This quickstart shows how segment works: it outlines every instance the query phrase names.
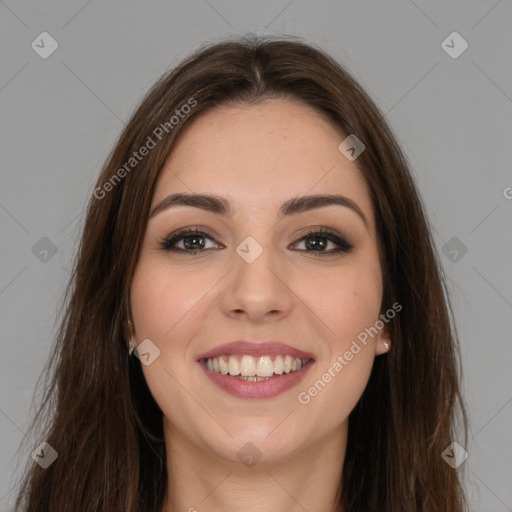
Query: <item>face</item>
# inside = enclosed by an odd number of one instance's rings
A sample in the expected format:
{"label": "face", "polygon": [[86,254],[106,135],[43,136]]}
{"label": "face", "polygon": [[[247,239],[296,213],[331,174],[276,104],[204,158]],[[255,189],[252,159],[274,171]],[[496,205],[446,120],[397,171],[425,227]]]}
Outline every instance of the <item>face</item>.
{"label": "face", "polygon": [[[256,446],[264,462],[274,462],[322,445],[328,439],[347,437],[348,416],[365,389],[375,357],[385,351],[383,342],[388,341],[386,323],[379,319],[383,287],[374,214],[368,187],[358,167],[337,148],[346,137],[309,107],[276,98],[254,106],[224,106],[201,115],[183,133],[161,172],[154,194],[150,217],[131,287],[131,303],[136,341],[151,348],[142,367],[149,389],[163,413],[166,442],[182,443],[210,456],[238,462],[237,452],[249,441]],[[173,194],[213,194],[221,203],[204,200],[186,204],[166,199]],[[335,203],[296,200],[319,195],[336,195],[340,200]]]}

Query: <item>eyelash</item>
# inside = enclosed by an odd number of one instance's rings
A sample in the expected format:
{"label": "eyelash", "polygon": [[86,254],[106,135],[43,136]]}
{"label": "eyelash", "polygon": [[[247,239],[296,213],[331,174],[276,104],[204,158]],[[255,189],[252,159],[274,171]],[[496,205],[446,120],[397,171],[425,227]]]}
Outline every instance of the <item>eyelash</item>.
{"label": "eyelash", "polygon": [[[307,252],[316,257],[320,257],[331,256],[342,253],[350,253],[355,247],[344,238],[329,228],[320,227],[306,230],[299,235],[300,237],[294,245],[305,240],[317,238],[324,238],[338,245],[338,248],[328,251],[315,251],[299,250],[302,252]],[[173,247],[178,241],[192,235],[203,236],[212,240],[217,243],[213,236],[196,228],[194,229],[186,229],[172,234],[159,241],[160,248],[168,252],[175,252],[190,255],[195,255],[200,252],[204,252],[210,249],[189,250]]]}

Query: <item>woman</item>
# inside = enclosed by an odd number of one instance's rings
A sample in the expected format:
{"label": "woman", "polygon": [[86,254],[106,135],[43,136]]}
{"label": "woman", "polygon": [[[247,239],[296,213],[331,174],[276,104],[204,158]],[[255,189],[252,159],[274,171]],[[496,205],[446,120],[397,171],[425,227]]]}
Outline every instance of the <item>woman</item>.
{"label": "woman", "polygon": [[[16,506],[25,511],[173,511],[289,510],[363,512],[462,511],[466,503],[459,475],[440,455],[456,440],[466,446],[466,414],[459,386],[458,342],[426,218],[404,156],[373,101],[338,63],[316,47],[291,39],[240,39],[204,46],[154,85],[126,126],[100,175],[91,201],[71,283],[66,313],[57,338],[46,399],[33,425],[41,425],[44,411],[52,410],[42,436],[41,458],[51,448],[59,456],[46,468],[33,464],[24,482]],[[461,436],[454,430],[460,417]]]}

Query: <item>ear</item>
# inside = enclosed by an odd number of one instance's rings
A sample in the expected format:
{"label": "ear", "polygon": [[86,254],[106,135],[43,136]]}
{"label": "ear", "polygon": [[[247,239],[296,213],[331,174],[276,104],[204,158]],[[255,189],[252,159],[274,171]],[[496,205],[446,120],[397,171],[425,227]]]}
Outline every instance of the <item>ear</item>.
{"label": "ear", "polygon": [[380,355],[387,353],[391,349],[392,345],[389,327],[386,323],[383,329],[379,333],[376,341],[376,345],[375,354]]}

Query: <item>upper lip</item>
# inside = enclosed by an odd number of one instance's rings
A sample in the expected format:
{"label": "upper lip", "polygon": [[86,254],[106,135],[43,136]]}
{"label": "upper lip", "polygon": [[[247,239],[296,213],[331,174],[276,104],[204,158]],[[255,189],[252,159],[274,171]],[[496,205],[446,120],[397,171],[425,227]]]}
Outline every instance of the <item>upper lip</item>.
{"label": "upper lip", "polygon": [[208,351],[197,356],[197,360],[218,357],[222,355],[249,355],[253,357],[273,356],[282,355],[289,355],[295,358],[308,359],[314,359],[313,354],[297,349],[289,345],[275,341],[271,341],[253,342],[244,340],[240,340],[219,345]]}

